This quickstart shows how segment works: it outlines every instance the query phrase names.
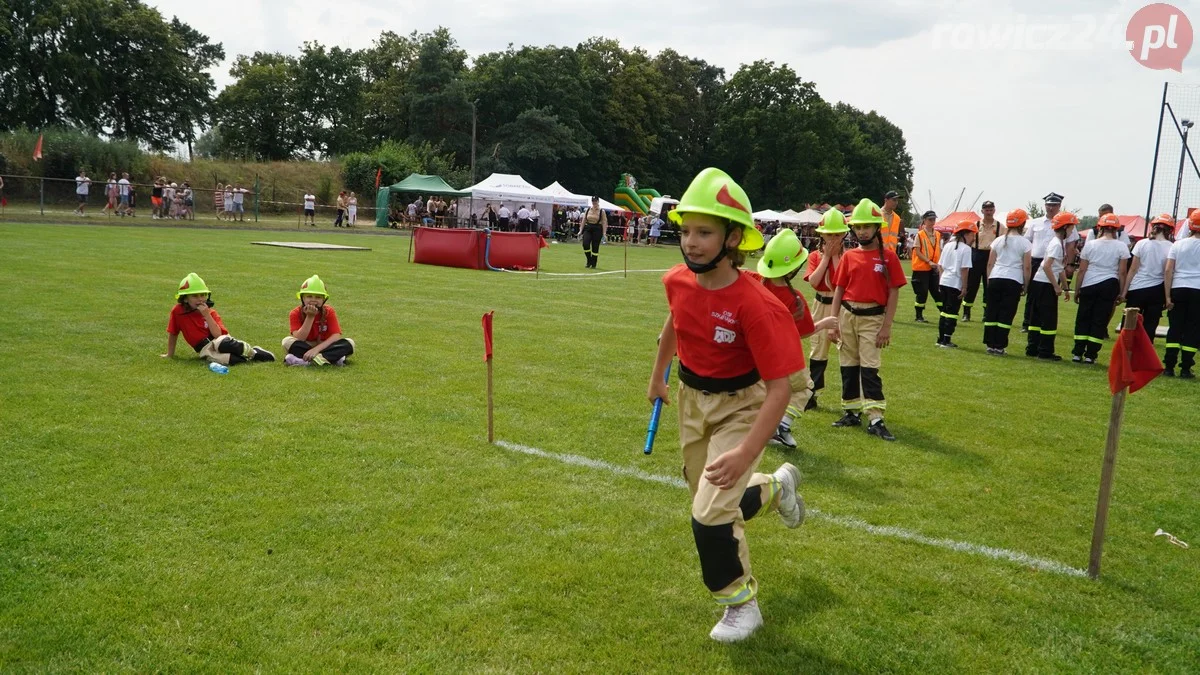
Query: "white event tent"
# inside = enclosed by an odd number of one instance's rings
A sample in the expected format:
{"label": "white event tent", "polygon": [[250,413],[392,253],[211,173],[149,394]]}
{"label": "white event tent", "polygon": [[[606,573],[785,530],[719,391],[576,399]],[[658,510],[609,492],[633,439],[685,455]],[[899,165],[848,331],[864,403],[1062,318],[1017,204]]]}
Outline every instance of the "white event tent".
{"label": "white event tent", "polygon": [[[557,180],[555,182],[545,187],[542,191],[555,197],[555,203],[566,206],[590,206],[591,197],[586,195],[580,195],[573,193],[560,184]],[[599,198],[600,209],[607,211],[625,211],[627,210],[608,201],[602,198]]]}

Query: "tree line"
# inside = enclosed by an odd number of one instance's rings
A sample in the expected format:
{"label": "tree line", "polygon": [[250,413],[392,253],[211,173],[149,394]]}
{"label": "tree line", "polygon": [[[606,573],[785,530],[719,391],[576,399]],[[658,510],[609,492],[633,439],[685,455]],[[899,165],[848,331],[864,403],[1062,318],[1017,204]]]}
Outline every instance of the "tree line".
{"label": "tree line", "polygon": [[622,173],[633,173],[641,185],[678,196],[700,168],[716,164],[740,179],[758,207],[788,208],[816,202],[849,203],[863,196],[879,200],[888,189],[911,190],[913,168],[902,131],[881,115],[826,100],[789,66],[760,60],[742,66],[731,76],[714,64],[667,49],[653,55],[606,38],[594,38],[575,46],[521,46],[470,58],[446,28],[403,36],[385,30],[367,48],[358,50],[304,41],[297,54],[261,53],[236,56],[229,72],[234,81],[219,92],[207,71],[225,59],[223,46],[174,18],[169,21],[137,0],[28,0],[9,3],[0,16],[0,91],[11,92],[0,100],[0,131],[63,125],[160,151],[182,146],[201,156],[263,161],[339,157],[349,172],[346,185],[375,181],[372,165],[407,158],[461,186],[470,178],[472,123],[476,124],[476,178],[496,171],[521,174],[539,187],[557,179],[575,191],[608,194]]}

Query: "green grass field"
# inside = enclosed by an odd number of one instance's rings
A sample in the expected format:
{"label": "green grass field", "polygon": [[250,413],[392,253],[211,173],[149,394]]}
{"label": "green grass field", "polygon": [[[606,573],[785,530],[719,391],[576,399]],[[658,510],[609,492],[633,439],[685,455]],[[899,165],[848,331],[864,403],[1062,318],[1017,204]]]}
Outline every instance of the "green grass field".
{"label": "green grass field", "polygon": [[[685,489],[612,471],[608,465],[668,478],[680,475],[674,410],[668,407],[654,455],[641,454],[649,408],[643,396],[665,305],[658,274],[541,278],[407,264],[408,238],[308,232],[298,239],[371,246],[370,252],[301,251],[248,245],[264,232],[0,224],[0,374],[0,671],[143,671],[978,672],[1195,672],[1200,645],[1200,595],[1196,594],[1200,475],[1190,403],[1199,391],[1193,382],[1161,379],[1129,398],[1101,581],[864,529],[864,523],[1085,568],[1110,401],[1104,368],[985,356],[979,322],[960,325],[957,351],[937,350],[933,325],[914,325],[907,288],[883,370],[894,444],[830,426],[839,389],[835,368],[823,405],[798,425],[799,452],[768,447],[763,468],[791,460],[804,471],[803,496],[819,513],[793,532],[772,516],[747,527],[766,626],[746,644],[721,647],[706,636],[719,613],[700,580]],[[203,275],[231,334],[277,351],[299,282],[317,272],[327,281],[344,329],[361,350],[346,369],[287,368],[278,363],[237,366],[224,378],[210,373],[184,346],[181,359],[164,360],[166,322],[176,282],[191,270]],[[497,439],[561,455],[581,455],[607,464],[582,467],[487,444],[480,315],[495,309]],[[547,272],[583,272],[578,247],[558,244],[544,252]],[[662,269],[678,261],[676,250],[635,248],[629,251],[630,269]],[[1160,527],[1194,544],[1186,551],[1151,535]],[[620,269],[621,248],[605,247],[600,269]],[[1059,321],[1069,334],[1075,305]]]}

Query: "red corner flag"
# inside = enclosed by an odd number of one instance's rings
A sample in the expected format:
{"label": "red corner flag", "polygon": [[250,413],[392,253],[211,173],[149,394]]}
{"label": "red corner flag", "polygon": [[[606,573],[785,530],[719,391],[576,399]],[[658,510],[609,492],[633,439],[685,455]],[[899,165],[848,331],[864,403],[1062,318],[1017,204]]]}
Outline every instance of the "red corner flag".
{"label": "red corner flag", "polygon": [[39,137],[36,143],[33,153],[32,157],[34,161],[42,160],[43,135],[39,133]]}
{"label": "red corner flag", "polygon": [[381,177],[381,167],[377,167],[377,173],[375,181],[375,189],[378,190],[380,185]]}
{"label": "red corner flag", "polygon": [[[1110,358],[1109,375],[1110,390],[1114,395],[1125,387],[1129,386],[1129,393],[1136,392],[1162,373],[1164,368],[1150,339],[1143,327],[1143,317],[1139,314],[1137,318],[1137,327],[1132,330],[1121,330],[1116,341]],[[1126,358],[1127,351],[1131,352],[1131,358]]]}
{"label": "red corner flag", "polygon": [[494,311],[486,313],[482,315],[482,324],[484,339],[485,352],[484,361],[491,361],[493,354],[493,317]]}

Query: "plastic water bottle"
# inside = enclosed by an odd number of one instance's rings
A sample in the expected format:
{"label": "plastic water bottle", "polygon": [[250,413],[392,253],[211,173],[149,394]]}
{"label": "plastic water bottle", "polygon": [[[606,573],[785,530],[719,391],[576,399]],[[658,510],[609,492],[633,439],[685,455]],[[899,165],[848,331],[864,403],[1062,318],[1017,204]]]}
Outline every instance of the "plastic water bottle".
{"label": "plastic water bottle", "polygon": [[216,362],[211,362],[209,365],[209,369],[214,373],[221,375],[225,375],[229,372],[229,368],[226,366]]}

